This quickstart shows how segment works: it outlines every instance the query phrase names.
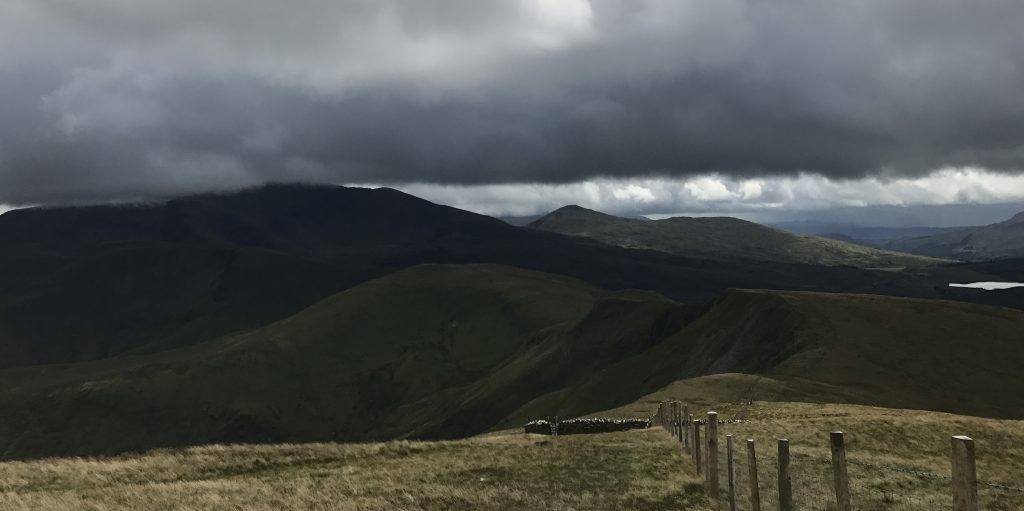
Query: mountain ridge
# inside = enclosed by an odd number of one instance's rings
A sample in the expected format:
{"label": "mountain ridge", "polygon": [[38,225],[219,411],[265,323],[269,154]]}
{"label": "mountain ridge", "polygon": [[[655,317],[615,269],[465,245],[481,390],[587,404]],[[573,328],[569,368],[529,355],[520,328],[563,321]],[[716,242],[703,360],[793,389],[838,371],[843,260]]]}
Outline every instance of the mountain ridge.
{"label": "mountain ridge", "polygon": [[971,261],[980,261],[1024,257],[1024,210],[1003,221],[984,226],[963,228],[933,235],[893,241],[886,245],[890,248],[923,255]]}
{"label": "mountain ridge", "polygon": [[[1024,311],[953,302],[862,295],[730,289],[705,306],[684,305],[648,291],[605,291],[575,279],[499,265],[422,265],[396,272],[332,295],[293,315],[263,327],[180,348],[73,364],[0,370],[0,445],[4,457],[101,454],[206,443],[338,441],[360,441],[399,438],[455,438],[518,425],[527,419],[552,413],[579,415],[622,406],[678,380],[719,373],[758,374],[791,386],[803,400],[868,404],[1014,418],[1024,417],[1024,382],[1004,377],[1024,354],[1017,337],[1024,326]],[[755,396],[762,400],[788,400],[797,394],[776,394]]]}
{"label": "mountain ridge", "polygon": [[617,247],[586,238],[511,226],[493,218],[436,204],[395,190],[302,185],[272,185],[238,192],[183,197],[160,204],[27,209],[0,214],[0,317],[0,368],[84,361],[177,348],[260,327],[291,316],[322,299],[359,284],[417,264],[500,264],[577,278],[604,289],[647,289],[681,302],[702,303],[731,287],[874,293],[1022,305],[1020,293],[988,293],[948,288],[947,283],[1000,280],[1016,271],[1015,265],[940,265],[900,272],[784,263],[704,254],[703,258]]}
{"label": "mountain ridge", "polygon": [[787,263],[818,264],[830,266],[851,266],[867,268],[900,267],[917,267],[937,264],[942,261],[871,248],[843,241],[816,236],[798,235],[751,222],[731,217],[679,217],[642,221],[610,215],[573,205],[560,208],[529,224],[530,228],[595,239],[616,246],[656,250],[691,257],[707,257],[742,258]]}
{"label": "mountain ridge", "polygon": [[[788,264],[752,260],[684,257],[655,251],[622,249],[583,238],[511,226],[490,217],[435,204],[395,190],[299,185],[274,185],[236,192],[183,197],[160,204],[22,209],[0,215],[0,339],[0,367],[82,361],[184,346],[281,320],[336,292],[404,268],[425,263],[461,264],[480,263],[502,264],[573,277],[606,289],[645,288],[681,301],[702,302],[731,287],[784,288],[897,294],[931,297],[955,296],[944,283],[995,279],[969,268],[939,268],[916,274]],[[960,291],[969,300],[985,298]]]}

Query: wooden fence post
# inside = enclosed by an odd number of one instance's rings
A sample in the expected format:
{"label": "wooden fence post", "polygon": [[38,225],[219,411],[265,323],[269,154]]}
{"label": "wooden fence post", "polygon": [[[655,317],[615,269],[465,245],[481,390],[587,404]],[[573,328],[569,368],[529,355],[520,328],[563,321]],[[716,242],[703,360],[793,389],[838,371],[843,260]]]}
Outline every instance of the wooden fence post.
{"label": "wooden fence post", "polygon": [[555,414],[553,421],[552,428],[553,436],[558,436],[559,434],[560,422],[559,416]]}
{"label": "wooden fence post", "polygon": [[707,481],[709,488],[709,495],[716,499],[720,497],[719,485],[718,462],[718,439],[717,412],[711,411],[708,412],[707,439]]}
{"label": "wooden fence post", "polygon": [[758,481],[757,464],[756,460],[755,443],[754,439],[747,439],[748,457],[748,465],[750,496],[750,511],[761,511],[760,502]]}
{"label": "wooden fence post", "polygon": [[680,422],[679,418],[680,408],[680,403],[674,400],[672,410],[672,422],[673,424],[672,435],[676,440],[680,440]]}
{"label": "wooden fence post", "polygon": [[681,444],[683,441],[684,434],[683,431],[683,419],[682,410],[684,406],[680,403],[676,410],[677,439]]}
{"label": "wooden fence post", "polygon": [[779,505],[780,511],[793,511],[792,488],[791,483],[789,443],[787,439],[778,439],[778,481]]}
{"label": "wooden fence post", "polygon": [[694,442],[693,443],[693,456],[695,468],[697,473],[702,475],[703,474],[701,446],[700,423],[696,421],[693,425]]}
{"label": "wooden fence post", "polygon": [[952,474],[953,496],[953,511],[977,511],[978,507],[977,498],[977,486],[975,456],[975,446],[972,438],[965,436],[952,436]]}
{"label": "wooden fence post", "polygon": [[844,435],[841,431],[830,432],[830,442],[832,458],[832,463],[837,503],[837,511],[852,511],[847,468]]}
{"label": "wooden fence post", "polygon": [[708,423],[706,419],[705,419],[703,431],[704,431],[703,452],[703,458],[702,462],[704,466],[704,472],[706,487],[707,485],[707,480],[709,476],[708,467],[708,440],[707,436],[708,432]]}
{"label": "wooden fence post", "polygon": [[689,429],[692,425],[690,416],[688,412],[688,406],[684,404],[683,409],[683,421],[684,425],[683,432],[683,444],[685,450],[689,452],[690,448],[689,441],[690,433]]}
{"label": "wooden fence post", "polygon": [[733,435],[726,435],[727,443],[727,475],[728,481],[729,503],[730,511],[736,511],[736,478],[735,476]]}
{"label": "wooden fence post", "polygon": [[709,422],[705,418],[703,431],[704,435],[703,448],[703,456],[704,474],[706,482],[709,476],[708,467],[708,426]]}

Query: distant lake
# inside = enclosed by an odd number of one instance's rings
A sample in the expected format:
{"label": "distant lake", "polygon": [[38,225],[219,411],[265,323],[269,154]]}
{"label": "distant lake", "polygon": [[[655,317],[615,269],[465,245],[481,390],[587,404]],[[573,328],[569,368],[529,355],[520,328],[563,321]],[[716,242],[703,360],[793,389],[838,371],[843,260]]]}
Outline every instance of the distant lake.
{"label": "distant lake", "polygon": [[950,282],[949,287],[974,288],[988,290],[998,290],[1019,287],[1024,287],[1024,283],[1006,282],[977,282],[965,284],[951,283]]}

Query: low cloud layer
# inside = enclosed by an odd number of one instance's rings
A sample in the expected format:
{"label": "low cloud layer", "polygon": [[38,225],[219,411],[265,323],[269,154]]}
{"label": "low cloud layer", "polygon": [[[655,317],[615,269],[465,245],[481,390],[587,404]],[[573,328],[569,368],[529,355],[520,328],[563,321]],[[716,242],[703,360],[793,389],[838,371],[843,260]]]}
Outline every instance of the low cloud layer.
{"label": "low cloud layer", "polygon": [[[1013,0],[818,1],[692,0],[372,0],[279,2],[275,0],[93,0],[7,0],[0,4],[0,203],[21,204],[127,199],[233,188],[269,181],[457,185],[512,190],[586,188],[595,183],[629,182],[610,191],[612,200],[659,205],[665,192],[644,182],[687,182],[692,200],[710,206],[756,192],[755,181],[841,183],[828,191],[844,202],[851,187],[873,195],[876,184],[914,180],[945,168],[978,168],[1015,175],[1024,169],[1024,47],[1018,24],[1024,17],[1024,3]],[[916,189],[906,189],[900,200],[915,200]],[[699,176],[720,176],[719,185]]]}
{"label": "low cloud layer", "polygon": [[[1024,210],[1024,175],[997,174],[977,168],[946,168],[927,176],[890,179],[868,178],[849,181],[839,181],[812,174],[770,178],[736,178],[725,175],[705,175],[686,178],[600,179],[568,184],[511,184],[460,186],[419,183],[399,186],[405,191],[433,201],[494,216],[526,216],[543,214],[567,204],[574,204],[614,214],[660,217],[682,214],[697,215],[723,212],[755,219],[778,219],[780,210],[792,213],[792,218],[814,218],[817,211],[880,206],[963,205],[1017,203],[1010,211]],[[928,224],[927,219],[920,219],[920,225]],[[989,221],[1003,219],[997,215]]]}

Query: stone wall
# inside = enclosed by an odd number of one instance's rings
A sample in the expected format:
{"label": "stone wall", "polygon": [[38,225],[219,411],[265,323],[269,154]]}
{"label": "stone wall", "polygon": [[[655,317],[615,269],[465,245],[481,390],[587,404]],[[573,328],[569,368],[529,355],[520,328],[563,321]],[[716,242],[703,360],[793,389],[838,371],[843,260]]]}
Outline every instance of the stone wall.
{"label": "stone wall", "polygon": [[[635,429],[646,429],[650,427],[650,419],[624,419],[591,418],[587,419],[572,419],[559,421],[558,435],[575,434],[587,434],[623,431]],[[542,419],[529,422],[524,425],[524,432],[551,435],[551,422]]]}

